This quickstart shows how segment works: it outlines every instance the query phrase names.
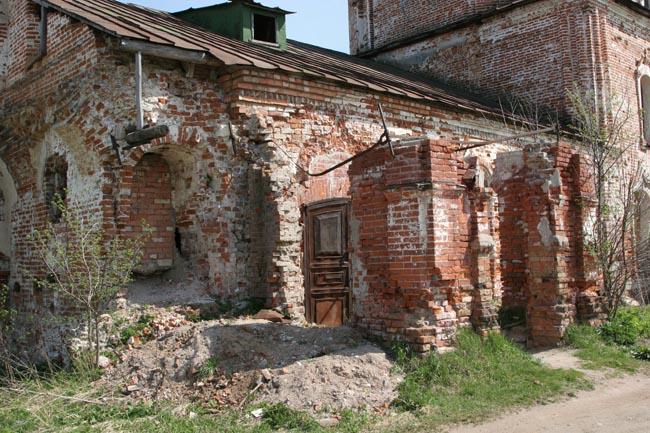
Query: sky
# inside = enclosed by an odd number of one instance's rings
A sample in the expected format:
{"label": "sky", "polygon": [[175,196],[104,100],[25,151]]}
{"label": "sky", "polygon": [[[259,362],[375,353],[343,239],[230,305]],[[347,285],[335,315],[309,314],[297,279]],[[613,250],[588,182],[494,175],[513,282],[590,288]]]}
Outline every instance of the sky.
{"label": "sky", "polygon": [[[256,0],[266,6],[279,7],[296,13],[288,16],[287,26],[288,38],[347,53],[349,52],[347,0]],[[201,7],[225,2],[225,0],[192,0],[188,1],[174,0],[119,0],[125,3],[133,3],[161,10],[173,12],[194,7]]]}

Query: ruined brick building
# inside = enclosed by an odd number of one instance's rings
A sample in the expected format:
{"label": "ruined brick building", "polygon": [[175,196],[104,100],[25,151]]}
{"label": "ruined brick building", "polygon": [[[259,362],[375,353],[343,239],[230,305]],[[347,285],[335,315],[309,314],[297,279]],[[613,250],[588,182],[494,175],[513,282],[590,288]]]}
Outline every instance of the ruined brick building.
{"label": "ruined brick building", "polygon": [[[615,92],[632,100],[637,159],[645,161],[650,117],[642,108],[650,99],[650,10],[644,0],[449,0],[434,2],[407,0],[349,0],[352,56],[286,40],[285,11],[244,0],[171,14],[105,0],[0,0],[0,252],[11,305],[19,311],[15,325],[34,340],[45,340],[46,332],[27,319],[62,308],[53,294],[40,291],[29,278],[40,270],[25,235],[56,215],[49,204],[55,193],[66,191],[66,201],[102,218],[105,227],[125,236],[138,231],[143,218],[155,229],[139,271],[144,275],[166,272],[187,260],[192,277],[217,299],[264,297],[268,305],[325,325],[349,322],[375,335],[406,340],[421,350],[444,347],[459,325],[471,324],[481,331],[498,327],[498,309],[525,309],[529,342],[535,346],[556,343],[571,322],[592,315],[597,277],[589,270],[582,240],[585,207],[584,161],[570,141],[551,131],[522,138],[515,144],[508,138],[522,134],[521,123],[499,107],[501,95],[514,95],[565,114],[572,113],[566,90],[576,84],[600,101]],[[167,126],[170,132],[145,144],[126,142],[141,113],[148,127]],[[380,144],[327,175],[313,176],[375,145]],[[468,143],[494,143],[464,150]],[[387,129],[383,126],[378,103],[383,107]]]}

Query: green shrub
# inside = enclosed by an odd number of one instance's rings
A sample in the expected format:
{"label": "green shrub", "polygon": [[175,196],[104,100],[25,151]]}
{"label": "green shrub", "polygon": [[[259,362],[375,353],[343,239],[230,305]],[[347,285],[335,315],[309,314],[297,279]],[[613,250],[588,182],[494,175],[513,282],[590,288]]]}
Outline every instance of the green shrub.
{"label": "green shrub", "polygon": [[630,352],[633,357],[639,360],[648,361],[650,361],[650,346],[636,346],[632,348]]}
{"label": "green shrub", "polygon": [[629,308],[623,308],[619,309],[615,317],[601,326],[599,330],[600,335],[607,341],[624,346],[633,346],[641,338],[646,338],[650,337],[650,308],[637,308],[631,307]]}

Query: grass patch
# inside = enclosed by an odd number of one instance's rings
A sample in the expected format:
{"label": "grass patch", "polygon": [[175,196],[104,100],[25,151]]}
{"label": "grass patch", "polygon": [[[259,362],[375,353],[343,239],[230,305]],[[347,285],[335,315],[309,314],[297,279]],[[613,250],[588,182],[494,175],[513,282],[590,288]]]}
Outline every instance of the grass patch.
{"label": "grass patch", "polygon": [[587,325],[575,325],[568,328],[565,338],[569,345],[577,349],[576,356],[581,359],[585,368],[592,369],[612,368],[630,372],[634,372],[641,366],[641,362],[633,357],[629,350],[608,342],[601,337],[596,329]]}
{"label": "grass patch", "polygon": [[215,300],[214,304],[200,309],[191,310],[184,313],[188,321],[195,322],[208,321],[220,319],[236,318],[243,316],[250,316],[254,315],[264,308],[266,302],[266,298],[248,298],[238,302],[234,302],[231,300]]}
{"label": "grass patch", "polygon": [[370,423],[370,416],[349,411],[342,412],[340,423],[334,428],[323,428],[308,414],[293,410],[282,404],[264,407],[264,415],[261,421],[250,417],[251,407],[242,411],[226,410],[217,415],[209,413],[201,407],[189,407],[175,408],[166,404],[131,403],[120,396],[113,396],[93,385],[92,380],[96,378],[95,374],[88,374],[85,370],[70,372],[60,371],[45,377],[38,372],[17,382],[0,382],[0,433],[66,432],[71,433],[102,433],[108,431],[126,433],[269,433],[277,431],[290,431],[316,433],[357,433]]}
{"label": "grass patch", "polygon": [[306,413],[294,410],[283,404],[276,404],[265,408],[263,418],[265,423],[274,430],[282,429],[314,432],[321,429],[320,425],[310,416]]}
{"label": "grass patch", "polygon": [[420,416],[424,426],[429,427],[445,424],[478,420],[509,407],[528,405],[547,400],[572,390],[588,387],[588,383],[578,371],[547,368],[500,335],[495,334],[482,338],[470,331],[464,330],[459,333],[456,351],[441,355],[431,354],[422,359],[414,358],[398,360],[406,376],[400,387],[396,406],[405,411],[416,411]]}
{"label": "grass patch", "polygon": [[[56,432],[60,431],[86,433],[110,431],[130,433],[181,433],[201,432],[232,433],[271,433],[277,431],[317,433],[357,433],[367,430],[404,432],[430,430],[445,424],[479,420],[507,408],[547,401],[565,393],[590,386],[577,371],[549,369],[498,334],[483,338],[469,331],[463,331],[458,334],[458,350],[442,355],[431,354],[424,358],[414,357],[405,347],[396,346],[395,351],[398,361],[398,367],[405,376],[394,406],[406,413],[402,416],[384,419],[380,425],[375,425],[376,419],[366,414],[347,411],[340,414],[340,422],[336,427],[324,428],[309,414],[293,410],[282,404],[263,406],[262,419],[254,419],[250,414],[253,407],[242,411],[226,410],[216,415],[200,407],[174,408],[165,404],[146,404],[129,402],[120,395],[113,396],[91,384],[95,373],[57,373],[47,378],[38,377],[25,379],[12,385],[15,390],[0,386],[0,433]],[[206,375],[216,367],[216,360],[209,360],[204,367]],[[404,417],[410,418],[408,424],[398,425]]]}
{"label": "grass patch", "polygon": [[211,357],[203,364],[199,368],[197,372],[197,377],[201,379],[206,379],[214,375],[218,370],[219,364],[217,358]]}

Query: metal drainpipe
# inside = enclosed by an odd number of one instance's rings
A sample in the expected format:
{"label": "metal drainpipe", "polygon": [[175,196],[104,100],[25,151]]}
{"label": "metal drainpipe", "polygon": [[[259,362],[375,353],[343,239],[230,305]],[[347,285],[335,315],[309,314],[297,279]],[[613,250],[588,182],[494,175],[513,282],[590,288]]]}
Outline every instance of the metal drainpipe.
{"label": "metal drainpipe", "polygon": [[137,130],[141,130],[143,127],[144,120],[143,122],[142,96],[142,55],[139,51],[135,53],[136,84],[136,126]]}

